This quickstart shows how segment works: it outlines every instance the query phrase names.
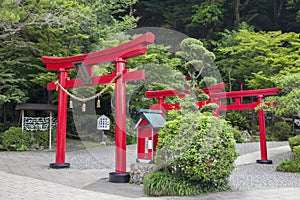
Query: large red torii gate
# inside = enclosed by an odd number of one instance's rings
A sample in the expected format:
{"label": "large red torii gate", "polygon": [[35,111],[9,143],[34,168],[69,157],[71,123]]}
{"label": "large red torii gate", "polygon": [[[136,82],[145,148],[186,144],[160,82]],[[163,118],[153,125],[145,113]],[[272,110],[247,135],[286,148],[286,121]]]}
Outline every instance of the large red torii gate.
{"label": "large red torii gate", "polygon": [[[220,83],[216,85],[209,87],[203,89],[203,92],[209,95],[210,99],[206,101],[200,101],[195,104],[200,108],[209,103],[215,103],[219,105],[219,107],[214,113],[217,117],[219,114],[219,110],[236,110],[255,109],[259,104],[263,102],[264,96],[271,95],[275,95],[279,92],[280,88],[270,88],[254,90],[245,90],[229,92],[223,92],[225,85],[224,83]],[[151,106],[148,108],[152,109],[165,111],[166,110],[180,110],[180,104],[170,104],[165,102],[165,98],[169,96],[177,96],[182,98],[190,91],[180,92],[174,89],[170,90],[146,91],[145,95],[149,98],[158,98],[158,103]],[[257,163],[266,164],[272,164],[272,160],[268,160],[267,151],[265,121],[264,112],[261,108],[258,112],[258,115],[260,131],[260,141],[261,159],[256,161]],[[250,97],[252,96],[256,97],[258,101],[250,103],[243,103],[243,97]],[[226,99],[228,98],[234,99],[234,104],[223,104],[220,99]]]}
{"label": "large red torii gate", "polygon": [[[59,72],[59,76],[58,83],[65,89],[84,86],[88,86],[100,84],[108,84],[116,77],[115,85],[116,83],[115,92],[115,102],[116,140],[116,155],[115,172],[109,173],[109,180],[112,182],[128,182],[129,178],[129,173],[126,172],[126,89],[125,82],[136,80],[145,79],[145,74],[144,70],[140,70],[131,72],[126,68],[126,59],[145,54],[147,46],[148,45],[154,42],[154,35],[151,33],[147,33],[122,45],[101,51],[81,55],[66,57],[56,57],[42,56],[42,62],[46,64],[47,70],[54,70]],[[58,87],[58,112],[56,152],[56,162],[50,164],[50,168],[66,168],[70,167],[70,163],[65,163],[66,137],[67,102],[68,95],[62,88]],[[99,64],[108,62],[115,62],[115,69],[110,75],[97,76],[93,76],[93,66]],[[77,64],[85,67],[89,81],[87,83],[80,79],[70,80],[68,76],[68,71],[76,65]],[[51,81],[47,86],[47,90],[53,90],[57,88],[57,83]]]}

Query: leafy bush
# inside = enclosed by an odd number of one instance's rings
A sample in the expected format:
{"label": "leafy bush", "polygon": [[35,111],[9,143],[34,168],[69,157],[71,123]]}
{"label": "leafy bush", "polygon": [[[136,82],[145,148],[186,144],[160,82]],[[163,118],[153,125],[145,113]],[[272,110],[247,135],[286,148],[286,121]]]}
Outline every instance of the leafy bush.
{"label": "leafy bush", "polygon": [[205,88],[211,86],[213,86],[217,84],[217,79],[213,77],[205,77],[200,81],[199,85],[201,88]]}
{"label": "leafy bush", "polygon": [[249,129],[249,125],[247,119],[239,113],[235,112],[228,112],[227,114],[226,112],[226,116],[225,118],[233,127],[237,127],[236,126],[240,129],[238,130],[247,130]]}
{"label": "leafy bush", "polygon": [[296,135],[298,136],[291,137],[288,139],[289,145],[292,151],[294,150],[292,149],[296,146],[300,145],[300,135]]}
{"label": "leafy bush", "polygon": [[[32,132],[33,136],[33,139],[32,143],[38,148],[44,148],[49,146],[49,132],[47,131],[35,131],[37,132]],[[56,129],[53,129],[51,137],[52,145],[55,144],[56,140]]]}
{"label": "leafy bush", "polygon": [[299,170],[300,168],[300,145],[296,146],[293,148],[294,155],[294,159],[298,167]]}
{"label": "leafy bush", "polygon": [[[144,193],[150,196],[187,196],[201,194],[211,192],[216,192],[215,188],[214,187],[208,188],[202,188],[201,185],[190,182],[187,180],[173,175],[167,171],[163,170],[165,171],[160,171],[150,172],[146,177],[143,184],[144,184]],[[229,188],[228,187],[223,189],[224,190],[228,190]]]}
{"label": "leafy bush", "polygon": [[[46,131],[42,131],[32,132],[24,131],[22,134],[22,129],[17,127],[11,127],[1,135],[0,140],[4,150],[23,151],[30,150],[34,148],[43,148],[48,147],[49,143],[49,133]],[[55,129],[52,134],[52,140],[54,144],[55,142]]]}
{"label": "leafy bush", "polygon": [[241,143],[245,142],[245,141],[242,136],[241,131],[236,129],[237,128],[232,128],[232,133],[233,131],[234,138],[237,143]]}
{"label": "leafy bush", "polygon": [[30,149],[32,144],[31,133],[29,132],[24,131],[23,134],[21,128],[14,127],[10,127],[10,128],[3,133],[2,132],[1,138],[1,142],[5,150],[18,150],[16,151],[28,150]]}
{"label": "leafy bush", "polygon": [[299,172],[299,168],[296,162],[293,160],[286,159],[286,160],[280,163],[279,164],[276,168],[277,171],[284,172],[288,172],[295,173]]}
{"label": "leafy bush", "polygon": [[288,139],[289,134],[291,130],[291,128],[289,124],[285,122],[278,122],[274,124],[274,136],[275,140],[282,141],[287,141]]}
{"label": "leafy bush", "polygon": [[[171,117],[172,121],[167,121],[159,133],[159,138],[155,160],[156,166],[166,172],[161,174],[157,172],[154,177],[147,179],[144,188],[145,193],[149,195],[156,195],[159,190],[161,195],[168,194],[171,189],[173,195],[187,194],[191,195],[206,191],[221,191],[229,188],[228,179],[234,167],[234,161],[238,155],[235,149],[235,142],[232,131],[232,128],[226,121],[207,114],[202,114],[198,112],[189,112],[183,115],[178,115]],[[181,192],[177,189],[173,191],[172,186],[177,181],[184,185]],[[153,180],[161,182],[166,179],[164,184],[158,184],[150,181]],[[172,178],[169,177],[169,173]],[[174,187],[180,187],[175,185]],[[152,187],[155,184],[156,186]]]}
{"label": "leafy bush", "polygon": [[202,112],[212,112],[220,107],[219,106],[219,105],[215,103],[210,103],[204,106],[199,110]]}

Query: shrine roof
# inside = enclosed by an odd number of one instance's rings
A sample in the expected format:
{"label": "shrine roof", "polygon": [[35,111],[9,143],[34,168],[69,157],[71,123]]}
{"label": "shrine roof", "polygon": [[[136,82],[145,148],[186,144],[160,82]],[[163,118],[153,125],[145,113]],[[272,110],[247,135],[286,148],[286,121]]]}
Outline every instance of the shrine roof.
{"label": "shrine roof", "polygon": [[19,104],[16,106],[16,110],[44,110],[53,111],[57,111],[57,105],[49,104],[43,104],[27,103],[22,103],[24,104]]}
{"label": "shrine roof", "polygon": [[160,114],[162,113],[156,112],[143,112],[140,117],[140,119],[136,125],[135,127],[137,127],[141,121],[143,119],[147,120],[152,127],[155,128],[161,128],[164,124],[166,122],[162,115]]}

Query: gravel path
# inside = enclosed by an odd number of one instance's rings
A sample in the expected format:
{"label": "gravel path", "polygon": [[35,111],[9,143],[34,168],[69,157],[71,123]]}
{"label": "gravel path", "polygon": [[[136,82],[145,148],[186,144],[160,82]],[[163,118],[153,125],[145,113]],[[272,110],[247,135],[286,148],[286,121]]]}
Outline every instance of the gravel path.
{"label": "gravel path", "polygon": [[[231,175],[230,180],[234,190],[242,190],[265,189],[282,187],[300,187],[300,175],[295,173],[284,173],[276,171],[276,166],[282,161],[286,159],[291,159],[293,156],[291,152],[284,152],[284,153],[277,155],[273,157],[268,157],[273,161],[272,165],[265,164],[261,164],[253,163],[239,166],[235,169]],[[244,143],[242,144],[237,144],[237,151],[242,155],[253,152],[259,151],[259,143]],[[287,142],[268,142],[267,145],[268,149],[289,145]]]}
{"label": "gravel path", "polygon": [[[260,149],[260,143],[258,142],[252,142],[248,143],[238,143],[236,144],[236,148],[237,150],[240,154],[241,155],[257,151],[261,150]],[[267,142],[267,148],[273,148],[277,147],[284,146],[288,145],[288,142],[284,141],[285,142]]]}
{"label": "gravel path", "polygon": [[[256,164],[254,159],[253,163],[237,166],[230,177],[230,182],[234,190],[243,190],[262,189],[282,187],[300,187],[300,174],[276,172],[276,166],[282,161],[288,158],[292,158],[292,152],[285,152],[270,158],[273,162],[273,165]],[[78,169],[103,169],[114,168],[115,161],[114,160],[114,146],[92,148],[87,150],[82,150],[72,151],[67,153],[67,161],[71,163],[71,168]],[[252,143],[247,143],[237,144],[237,151],[242,155],[243,155],[259,151],[260,147],[259,142],[254,142]],[[135,145],[131,145],[127,147],[127,164],[134,163],[135,161]],[[288,145],[288,142],[267,142],[267,148],[270,149]]]}

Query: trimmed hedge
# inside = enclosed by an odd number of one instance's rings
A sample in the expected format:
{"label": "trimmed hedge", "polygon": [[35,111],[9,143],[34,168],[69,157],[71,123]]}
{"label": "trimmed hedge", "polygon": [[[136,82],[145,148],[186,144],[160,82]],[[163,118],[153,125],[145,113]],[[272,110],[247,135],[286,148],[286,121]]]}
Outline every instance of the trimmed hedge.
{"label": "trimmed hedge", "polygon": [[294,153],[294,159],[298,167],[299,170],[300,168],[300,144],[299,146],[295,146],[293,149]]}
{"label": "trimmed hedge", "polygon": [[10,128],[1,134],[1,142],[5,150],[16,150],[18,151],[29,150],[32,144],[31,133],[29,132],[24,131],[23,134],[21,128],[14,127],[10,127]]}
{"label": "trimmed hedge", "polygon": [[208,114],[202,114],[198,112],[190,112],[180,116],[177,112],[173,112],[174,116],[168,116],[172,119],[167,121],[159,133],[159,141],[157,146],[157,150],[155,158],[155,163],[160,172],[154,172],[147,175],[144,181],[144,191],[148,196],[169,195],[193,195],[213,191],[223,191],[230,188],[228,179],[234,167],[234,162],[238,154],[235,149],[235,140],[232,132],[232,128],[226,121]]}
{"label": "trimmed hedge", "polygon": [[[24,151],[39,148],[37,149],[48,147],[49,143],[49,133],[46,131],[42,131],[32,132],[24,131],[22,134],[22,129],[18,127],[11,127],[0,135],[0,142],[5,150],[10,151]],[[54,130],[52,136],[52,140],[54,144],[55,141],[55,130]]]}
{"label": "trimmed hedge", "polygon": [[292,149],[296,146],[300,145],[300,135],[295,135],[297,136],[291,137],[288,139],[289,145],[292,151],[294,150]]}
{"label": "trimmed hedge", "polygon": [[291,128],[289,124],[285,122],[278,122],[274,124],[274,138],[278,141],[287,141],[291,131]]}
{"label": "trimmed hedge", "polygon": [[279,164],[276,168],[277,171],[283,172],[287,172],[296,173],[300,172],[300,145],[293,147],[294,156],[294,160],[291,160],[287,159]]}

